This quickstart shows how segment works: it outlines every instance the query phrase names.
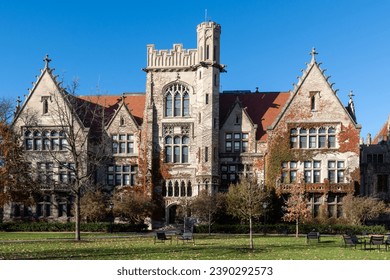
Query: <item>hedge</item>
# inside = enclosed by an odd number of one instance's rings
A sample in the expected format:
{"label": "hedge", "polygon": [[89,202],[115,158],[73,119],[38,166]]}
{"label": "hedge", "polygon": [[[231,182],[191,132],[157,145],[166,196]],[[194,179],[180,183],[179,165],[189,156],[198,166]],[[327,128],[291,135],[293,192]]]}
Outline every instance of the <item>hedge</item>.
{"label": "hedge", "polygon": [[[13,232],[53,232],[60,232],[75,231],[75,223],[69,223],[47,222],[32,222],[28,223],[24,222],[8,222],[4,223],[0,223],[0,231]],[[141,232],[147,230],[147,225],[143,224],[112,224],[105,222],[101,222],[99,223],[81,223],[80,226],[81,231],[88,232]]]}
{"label": "hedge", "polygon": [[[387,231],[384,225],[364,226],[355,226],[340,224],[331,225],[311,224],[303,224],[299,226],[299,233],[305,234],[313,230],[318,231],[322,234],[343,234],[351,232],[355,234],[360,234],[364,233],[369,234],[385,234]],[[253,233],[260,233],[289,234],[295,234],[295,224],[272,224],[268,225],[255,224],[253,227]],[[211,225],[211,232],[214,233],[249,234],[249,225],[245,224],[222,225],[218,224]],[[208,225],[199,225],[195,227],[195,232],[200,233],[208,233],[209,229]]]}

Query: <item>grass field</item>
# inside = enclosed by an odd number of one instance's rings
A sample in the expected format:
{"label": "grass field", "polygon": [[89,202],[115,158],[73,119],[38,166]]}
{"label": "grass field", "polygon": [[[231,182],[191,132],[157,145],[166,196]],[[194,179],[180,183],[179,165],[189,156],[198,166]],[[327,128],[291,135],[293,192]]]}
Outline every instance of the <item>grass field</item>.
{"label": "grass field", "polygon": [[292,236],[265,236],[259,235],[254,238],[255,250],[248,250],[249,239],[247,235],[195,235],[195,245],[178,243],[174,239],[172,243],[160,243],[154,244],[152,235],[106,234],[82,234],[82,240],[78,242],[72,241],[73,233],[8,233],[0,232],[0,259],[7,260],[24,260],[28,259],[55,260],[174,260],[258,260],[262,259],[271,260],[390,260],[390,252],[383,249],[362,250],[358,248],[344,248],[341,236],[323,236],[320,243],[306,244],[305,237],[296,238]]}

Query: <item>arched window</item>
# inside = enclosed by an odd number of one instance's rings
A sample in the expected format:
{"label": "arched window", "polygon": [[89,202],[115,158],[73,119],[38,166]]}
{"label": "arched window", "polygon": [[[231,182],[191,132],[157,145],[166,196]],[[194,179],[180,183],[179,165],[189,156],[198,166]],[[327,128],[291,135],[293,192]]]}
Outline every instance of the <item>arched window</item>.
{"label": "arched window", "polygon": [[174,196],[177,197],[179,196],[179,184],[176,180],[174,186]]}
{"label": "arched window", "polygon": [[183,116],[189,116],[189,96],[188,92],[184,92],[183,99]]}
{"label": "arched window", "polygon": [[165,102],[165,116],[172,116],[172,97],[171,93],[169,93],[166,95]]}
{"label": "arched window", "polygon": [[37,150],[41,150],[42,148],[42,143],[41,132],[36,130],[33,134],[34,138],[34,148],[32,149]]}
{"label": "arched window", "polygon": [[162,187],[162,195],[163,197],[167,196],[167,190],[166,183],[164,180]]}
{"label": "arched window", "polygon": [[33,142],[32,135],[31,131],[27,130],[24,135],[25,137],[25,149],[28,150],[32,150],[33,148]]}
{"label": "arched window", "polygon": [[164,106],[164,111],[165,117],[187,117],[191,115],[189,110],[190,106],[190,102],[189,89],[185,86],[179,83],[175,83],[165,90],[165,95],[164,102],[165,102]]}
{"label": "arched window", "polygon": [[186,192],[185,183],[183,180],[180,185],[180,196],[184,197],[185,195],[186,197]]}
{"label": "arched window", "polygon": [[180,116],[181,114],[181,96],[179,92],[176,92],[174,98],[174,116]]}
{"label": "arched window", "polygon": [[187,185],[187,196],[190,197],[192,196],[192,188],[190,180]]}
{"label": "arched window", "polygon": [[169,182],[168,185],[168,196],[173,196],[173,191],[172,182]]}

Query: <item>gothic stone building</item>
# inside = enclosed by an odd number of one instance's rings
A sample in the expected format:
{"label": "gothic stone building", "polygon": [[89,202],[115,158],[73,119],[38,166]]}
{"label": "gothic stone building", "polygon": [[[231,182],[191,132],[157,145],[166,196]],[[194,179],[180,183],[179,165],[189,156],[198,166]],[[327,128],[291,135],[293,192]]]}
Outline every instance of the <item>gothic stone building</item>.
{"label": "gothic stone building", "polygon": [[390,201],[390,116],[376,136],[372,140],[370,135],[367,136],[366,143],[361,143],[361,175],[362,181],[360,194],[367,196],[373,196],[382,199],[386,201]]}
{"label": "gothic stone building", "polygon": [[[110,160],[96,172],[87,164],[78,164],[85,174],[92,172],[99,173],[93,180],[109,190],[123,186],[147,185],[146,191],[161,197],[165,206],[159,218],[167,223],[173,223],[176,209],[182,198],[190,199],[196,196],[203,190],[213,193],[228,190],[229,184],[236,182],[242,174],[250,174],[256,178],[260,187],[275,188],[279,194],[286,193],[298,182],[304,185],[311,198],[310,204],[314,215],[318,215],[319,205],[325,205],[329,216],[342,216],[342,199],[346,194],[354,192],[359,180],[359,126],[356,122],[352,101],[347,107],[343,106],[316,59],[315,49],[311,54],[312,58],[298,83],[292,91],[281,92],[237,91],[220,92],[220,75],[226,71],[220,60],[221,48],[220,44],[221,26],[213,22],[203,22],[197,26],[197,43],[195,49],[184,49],[181,44],[175,44],[171,50],[158,50],[152,45],[147,45],[146,78],[146,91],[142,94],[125,93],[121,96],[83,96],[68,98],[69,94],[63,90],[53,74],[47,58],[45,67],[24,103],[18,109],[13,125],[21,133],[24,146],[38,172],[45,174],[51,192],[35,207],[28,210],[36,217],[66,218],[70,215],[69,200],[58,195],[62,182],[68,182],[75,174],[65,171],[67,167],[74,167],[75,163],[69,159],[69,129],[60,124],[53,108],[55,104],[62,106],[75,115],[72,124],[88,140],[82,145],[76,145],[76,149],[84,149],[90,154],[106,153]],[[104,128],[99,130],[86,109],[74,109],[75,104],[88,104],[88,110],[97,110],[105,115],[99,122],[104,124]],[[15,218],[23,212],[18,204],[8,205],[4,219]],[[22,116],[33,109],[39,117],[35,123],[26,123]],[[108,139],[108,148],[98,148],[95,140],[100,137]],[[53,150],[63,158],[56,163],[43,157],[52,154]]]}

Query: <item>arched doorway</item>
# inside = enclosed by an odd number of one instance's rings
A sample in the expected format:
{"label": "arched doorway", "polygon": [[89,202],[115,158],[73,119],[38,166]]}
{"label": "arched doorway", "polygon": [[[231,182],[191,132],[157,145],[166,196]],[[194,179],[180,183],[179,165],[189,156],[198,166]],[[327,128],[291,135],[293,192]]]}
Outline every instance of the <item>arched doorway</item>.
{"label": "arched doorway", "polygon": [[167,218],[168,224],[174,224],[176,223],[177,211],[177,206],[178,205],[174,204],[168,207],[168,216]]}

